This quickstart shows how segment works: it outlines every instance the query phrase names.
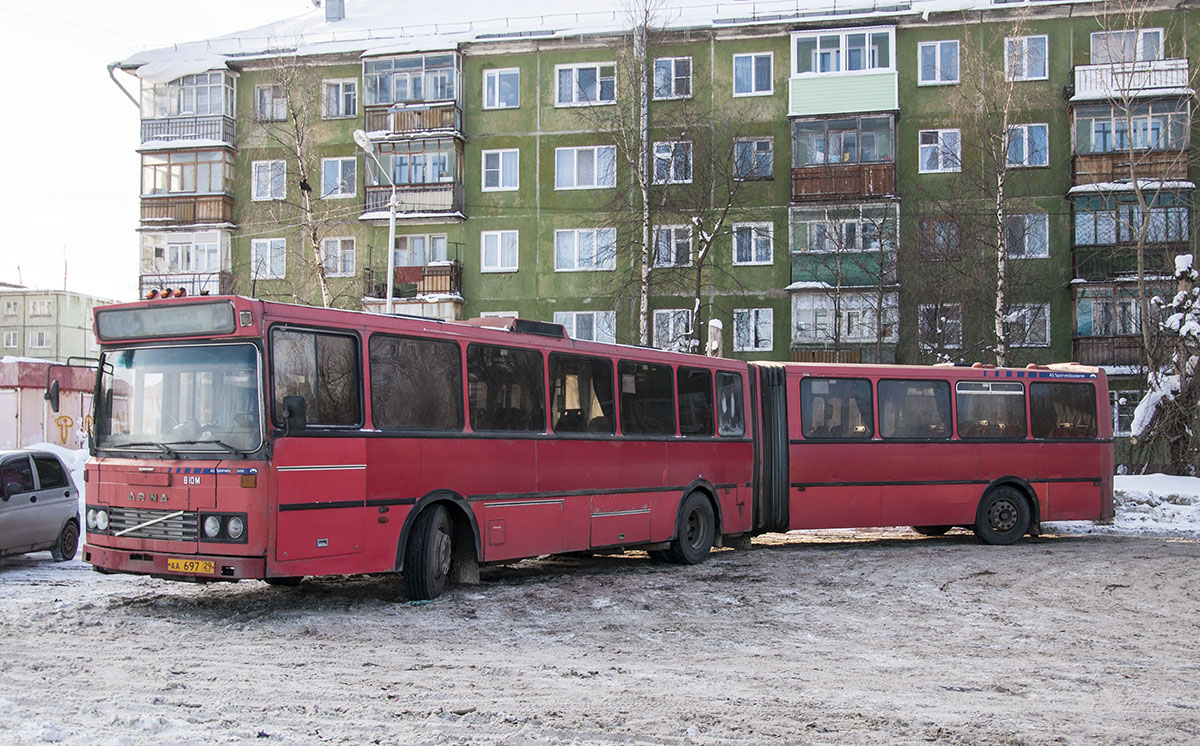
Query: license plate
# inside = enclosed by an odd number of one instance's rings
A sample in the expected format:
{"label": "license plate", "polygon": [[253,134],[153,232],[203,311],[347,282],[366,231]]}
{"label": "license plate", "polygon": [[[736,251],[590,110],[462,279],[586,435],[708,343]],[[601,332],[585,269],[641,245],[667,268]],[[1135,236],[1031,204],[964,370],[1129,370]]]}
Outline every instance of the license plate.
{"label": "license plate", "polygon": [[198,574],[215,574],[215,563],[211,561],[175,558],[168,558],[167,563],[167,567],[169,571]]}

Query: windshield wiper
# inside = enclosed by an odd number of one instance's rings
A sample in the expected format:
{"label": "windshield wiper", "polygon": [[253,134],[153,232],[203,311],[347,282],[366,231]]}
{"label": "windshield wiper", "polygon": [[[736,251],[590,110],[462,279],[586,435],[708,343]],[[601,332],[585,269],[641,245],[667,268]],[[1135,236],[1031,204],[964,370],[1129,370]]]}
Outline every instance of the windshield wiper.
{"label": "windshield wiper", "polygon": [[218,446],[235,455],[242,456],[252,452],[252,450],[239,449],[218,439],[206,439],[202,440],[171,441],[173,445],[206,445],[210,444]]}
{"label": "windshield wiper", "polygon": [[160,449],[172,458],[177,458],[178,454],[172,449],[163,443],[150,441],[144,442],[132,442],[121,444],[114,444],[110,446],[100,446],[115,448],[153,446]]}

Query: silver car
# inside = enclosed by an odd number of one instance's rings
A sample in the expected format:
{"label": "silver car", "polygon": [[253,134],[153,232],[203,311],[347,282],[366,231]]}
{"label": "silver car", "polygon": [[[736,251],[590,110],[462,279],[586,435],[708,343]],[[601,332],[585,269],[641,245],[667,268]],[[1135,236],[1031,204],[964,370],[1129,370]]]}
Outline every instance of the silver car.
{"label": "silver car", "polygon": [[76,554],[80,532],[78,493],[63,462],[53,453],[33,450],[0,451],[0,556],[12,555],[49,549],[55,561],[71,560]]}

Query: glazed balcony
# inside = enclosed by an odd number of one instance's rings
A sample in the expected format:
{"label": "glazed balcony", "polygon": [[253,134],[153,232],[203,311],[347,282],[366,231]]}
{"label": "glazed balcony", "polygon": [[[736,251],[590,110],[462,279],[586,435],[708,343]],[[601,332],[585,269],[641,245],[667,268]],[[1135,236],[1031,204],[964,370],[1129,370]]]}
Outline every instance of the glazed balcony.
{"label": "glazed balcony", "polygon": [[217,195],[149,197],[143,197],[141,201],[141,219],[143,227],[160,226],[175,226],[197,224],[218,224],[234,222],[234,198],[226,193]]}
{"label": "glazed balcony", "polygon": [[1149,96],[1190,95],[1188,63],[1187,59],[1158,60],[1075,66],[1074,71],[1074,93],[1071,102]]}
{"label": "glazed balcony", "polygon": [[158,141],[197,140],[215,141],[232,146],[235,142],[235,123],[232,117],[220,115],[207,116],[175,117],[141,120],[141,142],[145,145],[153,145]]}
{"label": "glazed balcony", "polygon": [[174,290],[182,288],[188,296],[207,295],[223,295],[232,293],[232,274],[226,270],[219,272],[192,272],[142,274],[139,278],[139,297],[143,298],[152,291],[169,289]]}
{"label": "glazed balcony", "polygon": [[[1072,252],[1073,269],[1075,277],[1094,281],[1136,275],[1138,262],[1136,247],[1126,246],[1094,246],[1074,248]],[[1190,252],[1186,243],[1158,243],[1146,246],[1143,252],[1144,270],[1147,275],[1158,277],[1174,275],[1174,256]]]}
{"label": "glazed balcony", "polygon": [[409,136],[449,135],[462,133],[462,115],[461,108],[455,101],[443,101],[411,104],[398,104],[385,108],[366,109],[365,113],[366,121],[366,130],[376,137],[382,135]]}
{"label": "glazed balcony", "polygon": [[835,199],[859,199],[888,196],[895,193],[895,166],[892,162],[843,165],[823,165],[792,168],[792,202],[798,202]]}
{"label": "glazed balcony", "polygon": [[1094,337],[1076,337],[1073,341],[1073,360],[1084,365],[1103,366],[1137,366],[1143,362],[1142,341],[1139,335],[1122,335],[1124,336]]}
{"label": "glazed balcony", "polygon": [[[464,192],[462,183],[446,183],[400,186],[396,188],[397,204],[397,217],[404,218],[432,215],[449,217],[462,216],[464,207]],[[365,192],[365,214],[362,219],[387,219],[391,192],[390,186],[367,186]]]}
{"label": "glazed balcony", "polygon": [[1131,180],[1131,171],[1139,180],[1188,181],[1189,150],[1135,150],[1132,154],[1128,151],[1113,152],[1072,156],[1072,186]]}

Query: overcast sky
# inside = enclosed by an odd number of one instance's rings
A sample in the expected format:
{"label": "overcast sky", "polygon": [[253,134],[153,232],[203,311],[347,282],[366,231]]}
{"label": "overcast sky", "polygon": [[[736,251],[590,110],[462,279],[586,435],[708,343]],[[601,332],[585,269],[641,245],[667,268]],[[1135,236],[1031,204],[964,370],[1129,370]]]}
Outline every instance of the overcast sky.
{"label": "overcast sky", "polygon": [[[139,50],[223,34],[302,14],[312,8],[311,0],[206,0],[197,3],[174,0],[57,0],[50,2],[0,0],[0,61],[9,74],[8,94],[0,119],[0,140],[5,146],[0,192],[3,237],[0,250],[0,281],[40,288],[63,288],[65,255],[68,289],[111,299],[132,300],[137,293],[139,204],[139,111],[109,79],[106,65]],[[118,71],[117,79],[136,92],[137,79]]]}

